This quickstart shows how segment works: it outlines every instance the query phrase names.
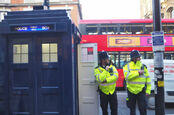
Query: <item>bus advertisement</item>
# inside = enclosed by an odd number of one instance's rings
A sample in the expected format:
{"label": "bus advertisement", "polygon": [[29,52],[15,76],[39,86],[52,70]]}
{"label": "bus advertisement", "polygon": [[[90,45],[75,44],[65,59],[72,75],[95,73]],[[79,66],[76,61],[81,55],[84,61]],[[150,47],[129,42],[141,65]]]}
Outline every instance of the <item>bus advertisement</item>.
{"label": "bus advertisement", "polygon": [[[82,35],[82,39],[81,43],[97,43],[98,47],[98,52],[103,51],[103,50],[108,52],[110,56],[110,59],[116,67],[119,73],[119,77],[117,83],[117,87],[125,88],[125,85],[123,71],[123,67],[129,60],[130,62],[130,57],[129,55],[132,50],[139,50],[141,54],[141,58],[144,59],[153,59],[152,44],[152,40],[151,33],[153,29],[152,19],[126,19],[122,20],[118,19],[119,20],[81,20],[80,23],[80,31]],[[174,60],[174,19],[163,19],[162,21],[162,25],[164,33],[165,46],[164,59],[170,60]]]}

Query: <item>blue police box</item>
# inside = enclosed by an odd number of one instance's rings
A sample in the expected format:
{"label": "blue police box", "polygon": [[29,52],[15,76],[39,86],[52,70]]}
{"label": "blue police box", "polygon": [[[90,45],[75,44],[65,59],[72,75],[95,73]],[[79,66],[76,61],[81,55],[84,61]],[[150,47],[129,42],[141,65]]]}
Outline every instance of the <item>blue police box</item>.
{"label": "blue police box", "polygon": [[33,11],[26,11],[8,12],[4,20],[0,24],[0,115],[77,115],[78,113],[77,80],[77,45],[80,41],[80,34],[76,26],[72,22],[65,10],[35,10]]}

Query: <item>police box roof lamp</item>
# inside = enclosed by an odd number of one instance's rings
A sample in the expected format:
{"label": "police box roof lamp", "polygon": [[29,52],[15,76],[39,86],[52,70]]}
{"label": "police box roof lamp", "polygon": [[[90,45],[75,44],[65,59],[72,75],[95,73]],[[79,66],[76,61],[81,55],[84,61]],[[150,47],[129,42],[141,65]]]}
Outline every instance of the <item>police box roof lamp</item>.
{"label": "police box roof lamp", "polygon": [[33,10],[49,10],[49,0],[44,0],[44,1],[43,5],[41,5],[33,6]]}
{"label": "police box roof lamp", "polygon": [[49,0],[44,0],[44,2],[43,6],[44,10],[49,10]]}

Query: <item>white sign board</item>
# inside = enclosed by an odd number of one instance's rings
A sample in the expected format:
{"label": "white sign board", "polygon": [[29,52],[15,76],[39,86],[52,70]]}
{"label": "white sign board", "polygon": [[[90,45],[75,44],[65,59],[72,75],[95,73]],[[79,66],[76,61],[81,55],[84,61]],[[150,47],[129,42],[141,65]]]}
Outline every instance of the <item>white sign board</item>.
{"label": "white sign board", "polygon": [[98,58],[97,53],[98,55],[97,48],[97,44],[95,43],[90,43],[86,44],[78,44],[78,82],[79,100],[79,115],[99,115],[99,106],[98,91],[97,93],[98,86],[95,81],[94,70],[94,69],[98,64]]}
{"label": "white sign board", "polygon": [[155,32],[152,32],[152,41],[153,51],[164,51],[165,50],[164,39],[164,32],[162,31],[157,32],[159,31]]}

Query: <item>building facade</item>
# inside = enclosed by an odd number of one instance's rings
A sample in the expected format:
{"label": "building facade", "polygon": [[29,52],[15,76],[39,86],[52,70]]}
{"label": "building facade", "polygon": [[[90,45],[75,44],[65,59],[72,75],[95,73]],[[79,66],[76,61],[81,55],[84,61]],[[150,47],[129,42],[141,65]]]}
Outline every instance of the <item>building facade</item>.
{"label": "building facade", "polygon": [[140,18],[144,19],[148,19],[152,18],[152,0],[140,0]]}
{"label": "building facade", "polygon": [[[161,17],[165,19],[170,19],[174,18],[174,0],[162,0],[160,1],[161,3]],[[140,0],[140,15],[142,19],[152,19],[153,17],[153,13],[152,9],[153,11],[152,4],[152,0]]]}
{"label": "building facade", "polygon": [[174,0],[163,0],[165,1],[161,3],[161,8],[162,18],[171,19],[173,19],[174,17]]}
{"label": "building facade", "polygon": [[[0,20],[2,20],[7,11],[22,11],[33,10],[33,6],[36,6],[43,5],[44,1],[45,0],[0,0]],[[71,18],[76,25],[78,25],[78,23],[82,17],[81,8],[79,0],[48,0],[50,1],[49,5],[50,3],[50,8],[51,10],[58,9],[66,9],[68,11]]]}

